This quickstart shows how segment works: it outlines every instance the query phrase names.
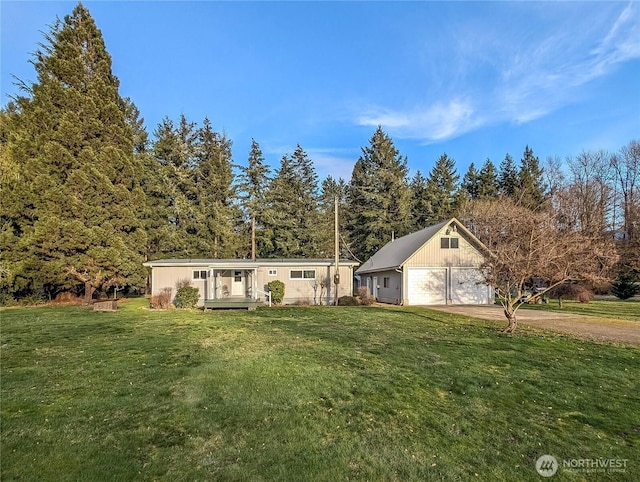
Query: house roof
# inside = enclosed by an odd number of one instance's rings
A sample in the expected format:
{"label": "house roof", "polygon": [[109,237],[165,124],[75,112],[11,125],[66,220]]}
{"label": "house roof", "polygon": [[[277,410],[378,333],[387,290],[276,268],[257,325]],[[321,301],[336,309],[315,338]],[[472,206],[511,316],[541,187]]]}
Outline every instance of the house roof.
{"label": "house roof", "polygon": [[[188,259],[172,258],[149,261],[142,264],[149,267],[166,267],[179,266],[208,267],[233,268],[240,267],[248,268],[288,266],[331,266],[335,264],[335,259],[309,259],[305,258],[289,259],[258,259],[254,260],[250,259]],[[352,267],[356,266],[360,263],[351,260],[341,259],[338,264]]]}
{"label": "house roof", "polygon": [[384,246],[356,270],[357,275],[373,272],[383,271],[400,268],[413,254],[430,240],[447,225],[454,224],[459,234],[466,236],[466,238],[479,248],[483,247],[482,243],[455,218],[453,218],[425,228],[421,230],[396,239],[388,243]]}

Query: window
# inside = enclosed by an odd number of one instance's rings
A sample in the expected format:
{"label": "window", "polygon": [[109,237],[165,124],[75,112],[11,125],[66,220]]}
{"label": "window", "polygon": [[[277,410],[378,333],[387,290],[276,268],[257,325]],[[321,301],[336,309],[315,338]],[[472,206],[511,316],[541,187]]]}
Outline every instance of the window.
{"label": "window", "polygon": [[441,248],[444,249],[458,249],[459,247],[459,238],[447,237],[442,237],[441,240]]}
{"label": "window", "polygon": [[207,271],[205,270],[194,270],[193,273],[193,280],[201,280],[199,279],[205,280],[207,277]]}
{"label": "window", "polygon": [[269,269],[268,271],[268,275],[271,276],[277,276],[277,269]]}
{"label": "window", "polygon": [[390,283],[390,278],[388,277],[384,277],[383,280],[383,286],[384,288],[388,288]]}
{"label": "window", "polygon": [[242,271],[234,271],[234,282],[242,282]]}
{"label": "window", "polygon": [[316,277],[316,271],[317,270],[314,269],[310,270],[291,270],[290,273],[290,279],[293,280],[303,280],[301,279],[310,280],[314,280]]}

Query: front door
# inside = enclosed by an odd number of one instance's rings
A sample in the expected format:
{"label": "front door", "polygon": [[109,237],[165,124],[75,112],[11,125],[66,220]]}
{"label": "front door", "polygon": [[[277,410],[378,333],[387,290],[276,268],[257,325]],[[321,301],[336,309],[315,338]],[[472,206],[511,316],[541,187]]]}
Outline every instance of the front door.
{"label": "front door", "polygon": [[234,271],[233,274],[231,293],[231,296],[244,296],[244,278],[243,271]]}
{"label": "front door", "polygon": [[373,282],[372,291],[371,293],[374,298],[377,299],[378,293],[378,280],[377,276],[375,277],[373,277]]}

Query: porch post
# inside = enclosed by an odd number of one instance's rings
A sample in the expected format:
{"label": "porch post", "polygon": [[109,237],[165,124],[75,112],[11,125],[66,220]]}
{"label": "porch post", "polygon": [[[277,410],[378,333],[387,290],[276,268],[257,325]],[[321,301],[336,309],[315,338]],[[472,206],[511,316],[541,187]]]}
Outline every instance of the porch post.
{"label": "porch post", "polygon": [[257,268],[253,268],[252,281],[252,296],[254,300],[258,300],[257,283]]}

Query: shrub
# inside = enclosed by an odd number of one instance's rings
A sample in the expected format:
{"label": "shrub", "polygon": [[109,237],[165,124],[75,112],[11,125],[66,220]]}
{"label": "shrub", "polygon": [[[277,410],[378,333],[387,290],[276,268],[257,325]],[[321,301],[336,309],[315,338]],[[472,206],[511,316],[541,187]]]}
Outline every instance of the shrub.
{"label": "shrub", "polygon": [[176,281],[176,289],[178,290],[181,288],[187,287],[191,287],[191,282],[189,278],[183,278]]}
{"label": "shrub", "polygon": [[200,296],[198,288],[190,286],[183,286],[179,288],[178,287],[174,301],[177,308],[181,308],[188,309],[195,307],[198,301]]}
{"label": "shrub", "polygon": [[172,288],[165,287],[161,290],[159,294],[151,297],[150,307],[153,309],[160,309],[165,310],[170,308],[172,295]]}
{"label": "shrub", "polygon": [[311,300],[310,302],[309,298],[302,298],[304,299],[299,299],[295,301],[294,305],[299,306],[310,306],[311,304]]}
{"label": "shrub", "polygon": [[356,297],[350,296],[342,296],[338,298],[338,306],[354,306],[358,305],[358,301],[357,301]]}
{"label": "shrub", "polygon": [[589,303],[593,298],[593,292],[584,286],[576,283],[563,283],[550,290],[549,296],[557,298],[559,303],[559,307],[562,308],[562,304],[563,300],[575,300],[581,303]]}
{"label": "shrub", "polygon": [[579,302],[583,304],[588,304],[593,298],[593,293],[589,290],[583,287],[580,287],[576,296],[576,300]]}
{"label": "shrub", "polygon": [[271,299],[272,303],[276,304],[280,304],[284,298],[285,290],[285,286],[283,282],[278,280],[273,280],[267,284],[268,289],[271,293]]}
{"label": "shrub", "polygon": [[84,300],[75,293],[71,291],[65,291],[57,294],[54,299],[54,303],[59,304],[81,304]]}
{"label": "shrub", "polygon": [[358,297],[357,295],[358,304],[368,306],[374,303],[375,302],[375,298],[369,294],[368,288],[366,286],[362,286],[358,288]]}

